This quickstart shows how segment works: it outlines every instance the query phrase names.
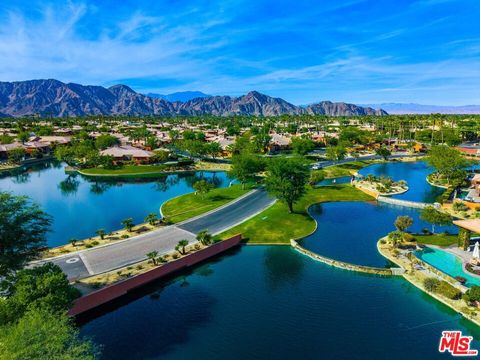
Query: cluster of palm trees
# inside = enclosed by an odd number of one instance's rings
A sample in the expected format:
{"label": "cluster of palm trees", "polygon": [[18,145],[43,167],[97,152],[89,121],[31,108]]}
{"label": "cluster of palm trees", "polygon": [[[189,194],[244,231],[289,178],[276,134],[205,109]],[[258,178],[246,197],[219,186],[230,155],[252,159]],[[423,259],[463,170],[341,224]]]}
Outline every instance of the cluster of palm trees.
{"label": "cluster of palm trees", "polygon": [[[214,242],[213,236],[206,230],[204,230],[199,232],[196,236],[196,240],[204,246],[208,246]],[[165,262],[164,257],[160,256],[158,251],[152,251],[148,253],[147,252],[146,256],[155,266],[161,263]],[[185,239],[181,239],[175,247],[175,249],[181,256],[187,253],[186,249],[189,244],[189,240]]]}

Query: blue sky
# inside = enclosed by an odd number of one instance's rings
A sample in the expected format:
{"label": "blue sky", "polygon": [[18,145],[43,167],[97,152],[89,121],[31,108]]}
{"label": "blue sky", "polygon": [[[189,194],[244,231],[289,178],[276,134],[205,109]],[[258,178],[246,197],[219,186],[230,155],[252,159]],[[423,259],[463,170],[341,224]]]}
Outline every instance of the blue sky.
{"label": "blue sky", "polygon": [[211,94],[239,95],[255,90],[283,98],[295,104],[306,104],[321,100],[344,101],[357,103],[406,102],[446,105],[480,104],[480,1],[476,0],[381,0],[253,1],[233,0],[191,1],[187,0],[85,1],[4,1],[0,2],[0,81],[10,81],[43,78],[54,78],[66,82],[107,86],[119,83],[127,84],[138,91],[165,93],[188,90],[198,90]]}

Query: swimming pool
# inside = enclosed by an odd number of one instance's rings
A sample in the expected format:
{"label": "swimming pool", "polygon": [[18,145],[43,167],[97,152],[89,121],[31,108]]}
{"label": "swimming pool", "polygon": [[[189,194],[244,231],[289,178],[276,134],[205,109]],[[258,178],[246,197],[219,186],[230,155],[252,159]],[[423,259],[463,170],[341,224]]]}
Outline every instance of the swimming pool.
{"label": "swimming pool", "polygon": [[416,251],[415,254],[418,258],[433,266],[443,272],[453,277],[460,276],[466,279],[466,283],[464,285],[468,287],[475,285],[480,286],[480,278],[475,277],[464,271],[462,261],[456,256],[448,252],[439,249],[427,247],[425,249],[420,251]]}

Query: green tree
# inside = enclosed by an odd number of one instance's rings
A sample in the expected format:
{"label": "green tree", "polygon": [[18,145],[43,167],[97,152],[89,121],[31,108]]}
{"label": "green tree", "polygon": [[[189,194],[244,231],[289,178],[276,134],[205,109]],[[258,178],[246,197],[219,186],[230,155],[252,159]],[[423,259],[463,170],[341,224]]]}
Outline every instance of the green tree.
{"label": "green tree", "polygon": [[33,308],[29,311],[17,322],[2,326],[0,329],[0,360],[15,360],[34,359],[41,360],[62,359],[93,360],[98,358],[99,354],[98,348],[92,342],[82,339],[79,335],[72,322],[65,314],[57,314],[44,309]]}
{"label": "green tree", "polygon": [[431,277],[424,279],[424,284],[425,290],[429,291],[430,292],[436,292],[441,282],[437,278]]}
{"label": "green tree", "polygon": [[179,241],[176,247],[176,250],[182,255],[184,255],[186,251],[186,247],[189,243],[189,241],[185,239]]}
{"label": "green tree", "polygon": [[401,232],[403,232],[413,224],[413,219],[409,216],[398,216],[395,221],[394,224],[397,230]]}
{"label": "green tree", "polygon": [[206,145],[206,153],[214,159],[220,154],[223,152],[221,145],[217,142],[211,142]]}
{"label": "green tree", "polygon": [[255,135],[253,141],[254,146],[257,151],[258,152],[265,153],[268,149],[269,144],[272,138],[268,133],[269,132],[262,131]]}
{"label": "green tree", "polygon": [[0,135],[0,144],[9,144],[13,143],[14,139],[13,137],[5,134],[1,134],[3,135]]}
{"label": "green tree", "polygon": [[305,194],[306,190],[305,186],[308,180],[309,173],[308,170],[302,162],[296,159],[287,158],[285,159],[275,159],[271,161],[267,168],[267,175],[265,181],[266,188],[268,192],[275,196],[281,201],[285,202],[287,205],[290,213],[293,213],[293,205]]}
{"label": "green tree", "polygon": [[69,309],[74,299],[78,297],[80,293],[77,289],[70,285],[67,277],[59,267],[51,263],[47,263],[43,265],[29,269],[18,270],[15,274],[7,276],[2,283],[3,294],[6,298],[0,308],[0,323],[13,322],[20,318],[28,310],[41,308],[58,313],[62,313]]}
{"label": "green tree", "polygon": [[403,233],[397,230],[395,231],[393,231],[388,234],[388,237],[392,243],[393,247],[397,247],[401,242],[403,238]]}
{"label": "green tree", "polygon": [[438,174],[445,177],[449,185],[453,177],[457,178],[465,175],[462,170],[471,163],[465,159],[459,151],[453,148],[443,145],[438,145],[432,147],[428,154],[427,159],[428,164],[435,168]]}
{"label": "green tree", "polygon": [[74,247],[76,247],[78,240],[78,239],[73,238],[69,240],[69,243]]}
{"label": "green tree", "polygon": [[156,150],[153,155],[152,157],[152,161],[159,163],[167,161],[169,158],[170,154],[168,151],[162,150]]}
{"label": "green tree", "polygon": [[146,222],[152,226],[153,226],[158,222],[158,218],[157,214],[153,213],[151,213],[147,215],[144,220]]}
{"label": "green tree", "polygon": [[4,276],[13,270],[21,269],[25,263],[36,257],[45,246],[45,236],[51,224],[51,217],[42,211],[38,205],[31,202],[29,198],[25,196],[15,196],[7,192],[0,192],[0,276]]}
{"label": "green tree", "polygon": [[193,188],[196,192],[200,194],[202,198],[211,191],[214,187],[214,185],[206,180],[204,179],[197,181],[193,184]]}
{"label": "green tree", "polygon": [[480,301],[480,286],[472,285],[469,290],[467,290],[464,296],[465,301],[470,302],[476,301]]}
{"label": "green tree", "polygon": [[204,231],[200,231],[196,236],[196,240],[197,240],[201,243],[206,246],[210,244],[211,243],[213,239],[211,234],[209,234],[207,230],[202,230]]}
{"label": "green tree", "polygon": [[156,267],[157,263],[157,258],[159,254],[158,251],[152,251],[146,254],[147,258],[151,260],[154,266],[155,265]]}
{"label": "green tree", "polygon": [[112,135],[106,134],[98,136],[95,140],[95,145],[97,149],[103,149],[101,150],[120,144],[120,140],[116,137]]}
{"label": "green tree", "polygon": [[342,146],[328,146],[326,150],[326,157],[327,159],[335,162],[344,159],[346,155],[346,151],[344,147]]}
{"label": "green tree", "polygon": [[28,132],[21,132],[17,135],[17,139],[21,142],[24,143],[29,139],[30,135]]}
{"label": "green tree", "polygon": [[297,137],[293,137],[291,141],[291,146],[294,153],[302,156],[314,150],[316,146],[314,141],[308,138]]}
{"label": "green tree", "polygon": [[381,156],[384,160],[388,160],[388,158],[391,154],[391,151],[389,150],[385,147],[381,147],[377,149],[375,151],[377,155]]}
{"label": "green tree", "polygon": [[435,233],[435,226],[438,225],[438,226],[447,225],[451,223],[451,216],[447,214],[441,212],[437,210],[432,206],[427,206],[421,210],[420,217],[422,220],[432,224],[432,233]]}
{"label": "green tree", "polygon": [[325,179],[325,175],[323,171],[319,170],[321,171],[311,171],[308,183],[309,183],[309,185],[313,186],[317,184]]}
{"label": "green tree", "polygon": [[100,236],[100,237],[102,241],[105,237],[106,233],[105,229],[101,228],[102,229],[98,229],[96,232],[97,235]]}
{"label": "green tree", "polygon": [[131,232],[134,226],[133,218],[127,218],[123,220],[122,219],[121,223],[125,228],[128,232]]}
{"label": "green tree", "polygon": [[236,178],[240,181],[242,185],[242,189],[244,189],[246,183],[250,181],[254,181],[257,173],[262,170],[262,162],[257,156],[247,153],[232,156],[231,169],[229,175]]}
{"label": "green tree", "polygon": [[9,161],[19,164],[24,158],[26,154],[25,149],[19,147],[8,151],[7,156]]}

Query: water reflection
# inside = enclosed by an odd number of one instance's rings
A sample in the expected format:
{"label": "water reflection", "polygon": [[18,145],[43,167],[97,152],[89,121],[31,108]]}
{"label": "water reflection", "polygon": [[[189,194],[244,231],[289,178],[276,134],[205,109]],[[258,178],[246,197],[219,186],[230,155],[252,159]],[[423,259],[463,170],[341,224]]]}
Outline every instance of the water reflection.
{"label": "water reflection", "polygon": [[[192,185],[201,178],[211,182],[217,187],[228,186],[231,180],[224,172],[219,173],[203,172],[198,174],[194,172],[159,176],[154,178],[130,179],[110,179],[85,177],[81,175],[66,174],[62,163],[53,161],[47,163],[37,164],[5,174],[0,174],[0,191],[9,191],[17,195],[26,195],[30,197],[54,218],[52,230],[48,235],[48,246],[55,246],[66,243],[69,238],[76,238],[80,239],[92,236],[96,230],[103,228],[108,232],[121,228],[120,221],[131,216],[137,224],[143,221],[146,215],[150,213],[157,213],[162,203],[174,197],[193,191]],[[81,226],[78,225],[81,218]]]}
{"label": "water reflection", "polygon": [[294,284],[302,278],[303,269],[305,265],[304,258],[300,256],[292,251],[285,251],[284,246],[272,246],[265,249],[264,255],[265,275],[267,284],[270,289],[274,290],[283,286]]}
{"label": "water reflection", "polygon": [[58,187],[62,194],[62,195],[67,196],[77,193],[79,185],[80,185],[80,181],[76,179],[76,175],[69,175],[66,179],[59,182]]}

